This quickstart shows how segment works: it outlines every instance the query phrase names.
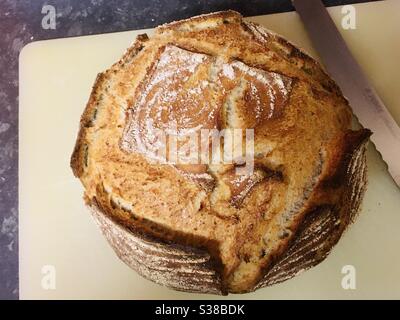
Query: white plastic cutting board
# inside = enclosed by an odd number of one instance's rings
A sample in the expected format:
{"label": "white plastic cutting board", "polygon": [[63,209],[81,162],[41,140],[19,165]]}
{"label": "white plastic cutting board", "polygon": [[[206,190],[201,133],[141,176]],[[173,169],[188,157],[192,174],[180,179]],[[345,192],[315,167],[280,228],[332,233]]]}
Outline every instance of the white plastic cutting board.
{"label": "white plastic cutting board", "polygon": [[[20,223],[20,298],[25,299],[86,298],[177,299],[218,298],[210,295],[198,295],[172,291],[142,278],[120,261],[109,246],[92,220],[82,201],[82,188],[79,181],[73,177],[69,163],[78,128],[79,119],[87,100],[96,74],[107,68],[120,57],[141,30],[127,32],[36,42],[24,47],[20,57]],[[374,147],[370,145],[368,153],[369,177],[369,186],[363,205],[363,209],[356,222],[343,237],[327,259],[320,265],[287,282],[244,295],[230,295],[226,299],[335,298],[400,298],[400,191],[392,181]],[[400,89],[398,80],[400,49],[400,0],[387,1],[356,5],[357,28],[353,30],[340,30],[355,56],[362,66],[396,120],[400,124]],[[298,16],[295,12],[250,18],[287,37],[315,56]],[[354,265],[356,272],[356,290],[344,290],[341,285],[343,275],[341,271],[344,265]],[[46,289],[46,279],[42,273],[49,265],[55,268],[55,289]],[[341,7],[329,9],[336,23],[340,26]]]}

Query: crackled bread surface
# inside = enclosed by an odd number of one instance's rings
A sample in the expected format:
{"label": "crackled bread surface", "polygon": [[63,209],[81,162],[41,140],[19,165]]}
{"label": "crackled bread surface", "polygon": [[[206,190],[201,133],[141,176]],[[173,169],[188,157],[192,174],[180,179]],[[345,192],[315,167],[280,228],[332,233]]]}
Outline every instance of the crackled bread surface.
{"label": "crackled bread surface", "polygon": [[[370,135],[367,130],[352,131],[351,126],[351,109],[335,84],[314,60],[282,38],[253,23],[244,21],[237,12],[227,11],[197,17],[160,26],[150,39],[145,35],[139,36],[120,61],[98,76],[88,103],[81,120],[81,128],[71,162],[75,175],[80,178],[85,188],[85,198],[103,232],[121,259],[145,277],[178,290],[215,293],[244,292],[285,280],[323,260],[356,213],[363,194],[365,182],[365,164],[364,145]],[[254,130],[254,170],[248,174],[236,174],[240,163],[215,163],[204,161],[181,163],[162,162],[155,137],[157,132],[191,132],[200,141],[200,131],[205,130]],[[210,141],[206,140],[206,148],[210,148]],[[179,141],[183,145],[190,141]]]}

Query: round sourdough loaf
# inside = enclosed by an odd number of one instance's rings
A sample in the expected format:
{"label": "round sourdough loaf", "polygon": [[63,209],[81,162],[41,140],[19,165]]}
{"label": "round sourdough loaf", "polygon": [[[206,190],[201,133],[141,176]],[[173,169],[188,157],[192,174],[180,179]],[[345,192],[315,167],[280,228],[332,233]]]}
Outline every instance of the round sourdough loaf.
{"label": "round sourdough loaf", "polygon": [[[286,280],[322,261],[356,215],[365,190],[366,176],[365,145],[370,134],[368,130],[351,130],[351,109],[337,86],[312,58],[281,37],[256,24],[243,20],[241,15],[231,10],[191,18],[158,27],[152,37],[140,35],[119,62],[97,77],[88,103],[81,119],[81,125],[71,164],[74,173],[84,185],[86,202],[105,236],[120,258],[144,277],[174,289],[195,292],[221,294],[247,292]],[[224,155],[229,153],[224,147],[230,143],[236,156],[225,162],[212,153],[221,147]],[[219,144],[206,135],[203,140],[203,132],[225,133]],[[161,132],[176,138],[177,158],[171,152],[174,140],[163,140]],[[196,143],[203,146],[197,154],[187,153]]]}

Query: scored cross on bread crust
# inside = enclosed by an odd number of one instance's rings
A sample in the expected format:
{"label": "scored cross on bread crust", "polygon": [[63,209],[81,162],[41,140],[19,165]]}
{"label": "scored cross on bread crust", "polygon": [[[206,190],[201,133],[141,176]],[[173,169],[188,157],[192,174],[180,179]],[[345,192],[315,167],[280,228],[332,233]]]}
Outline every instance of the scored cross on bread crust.
{"label": "scored cross on bread crust", "polygon": [[[364,129],[353,131],[351,127],[351,109],[337,86],[314,60],[286,40],[256,24],[244,21],[241,15],[231,10],[197,17],[160,26],[150,39],[145,35],[139,36],[120,61],[98,76],[88,103],[81,119],[81,126],[71,163],[75,175],[80,178],[85,188],[85,199],[102,231],[120,258],[144,277],[178,290],[219,294],[247,292],[288,279],[323,260],[357,213],[365,188],[366,177],[365,148],[370,132]],[[239,176],[234,172],[238,165],[201,163],[172,165],[157,162],[157,146],[154,142],[155,131],[192,130],[197,134],[203,129],[254,129],[254,172],[246,177]]]}

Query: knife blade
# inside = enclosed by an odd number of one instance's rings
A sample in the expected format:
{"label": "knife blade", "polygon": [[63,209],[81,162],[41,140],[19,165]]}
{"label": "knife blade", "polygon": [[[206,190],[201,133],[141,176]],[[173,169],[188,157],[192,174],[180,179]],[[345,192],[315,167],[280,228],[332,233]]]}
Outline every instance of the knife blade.
{"label": "knife blade", "polygon": [[389,112],[350,51],[331,18],[324,5],[320,0],[292,0],[293,5],[298,13],[315,48],[319,54],[324,65],[328,72],[338,84],[342,91],[344,96],[348,99],[353,112],[363,126],[370,129],[373,133],[371,139],[384,160],[388,166],[388,170],[396,183],[400,188],[400,128]]}

